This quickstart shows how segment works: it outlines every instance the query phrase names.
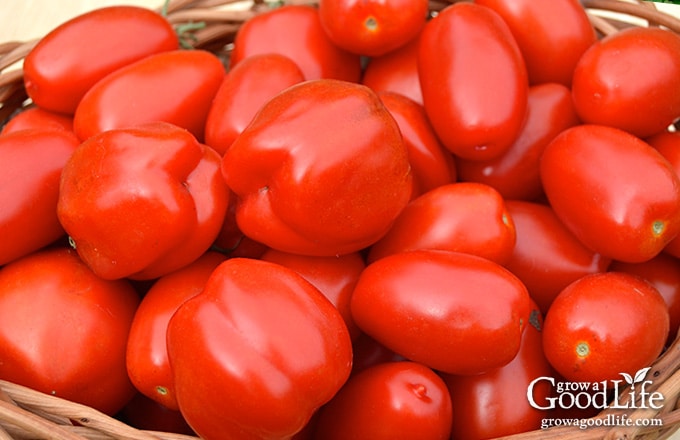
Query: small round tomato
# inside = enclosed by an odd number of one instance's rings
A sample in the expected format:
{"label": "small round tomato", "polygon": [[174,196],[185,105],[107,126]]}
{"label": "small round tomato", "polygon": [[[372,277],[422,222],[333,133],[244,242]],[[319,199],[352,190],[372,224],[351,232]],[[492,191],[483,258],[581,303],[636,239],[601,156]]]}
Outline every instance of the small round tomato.
{"label": "small round tomato", "polygon": [[453,374],[477,374],[509,363],[518,353],[522,333],[529,319],[530,299],[526,289],[519,279],[501,266],[481,257],[457,252],[430,250],[415,250],[390,255],[372,263],[363,271],[352,297],[351,307],[356,324],[367,334],[396,353],[437,370]]}
{"label": "small round tomato", "polygon": [[52,395],[90,406],[109,415],[116,413],[134,396],[135,390],[128,377],[125,365],[125,349],[130,326],[140,299],[133,287],[126,280],[106,281],[96,276],[78,257],[75,252],[65,247],[36,252],[0,268],[0,378]]}
{"label": "small round tomato", "polygon": [[61,114],[50,111],[34,106],[25,109],[9,120],[2,128],[0,135],[4,135],[16,131],[27,129],[37,129],[44,130],[48,129],[63,130],[73,133],[73,119],[70,115]]}
{"label": "small round tomato", "polygon": [[298,65],[307,80],[312,80],[325,78],[342,80],[352,82],[358,82],[361,75],[361,61],[359,56],[346,51],[335,45],[328,37],[321,24],[318,8],[309,5],[292,4],[279,7],[257,15],[243,23],[236,35],[230,61],[231,67],[235,66],[245,58],[253,55],[265,53],[276,53],[289,57]]}
{"label": "small round tomato", "polygon": [[445,146],[457,156],[472,160],[482,160],[497,157],[507,150],[519,134],[525,119],[528,95],[528,82],[526,69],[522,55],[508,27],[499,15],[489,8],[468,2],[460,2],[448,6],[426,24],[420,36],[418,66],[425,110],[436,132]]}
{"label": "small round tomato", "polygon": [[369,439],[378,440],[410,440],[416,438],[422,440],[448,440],[450,436],[452,415],[451,398],[444,382],[433,370],[421,364],[407,361],[378,364],[368,368],[352,377],[334,397],[330,402],[320,409],[314,438],[321,440]]}
{"label": "small round tomato", "polygon": [[[574,72],[572,88],[574,102],[578,115],[585,123],[612,126],[641,137],[650,136],[663,131],[680,116],[680,36],[674,32],[656,27],[633,26],[604,38],[590,47],[579,60]],[[653,72],[649,67],[654,66]]]}
{"label": "small round tomato", "polygon": [[392,254],[415,249],[435,249],[462,252],[477,255],[501,264],[505,263],[511,256],[516,240],[515,226],[503,199],[497,191],[490,186],[477,183],[460,182],[440,186],[424,194],[410,202],[397,218],[388,232],[380,240],[370,247],[367,261],[371,262]]}
{"label": "small round tomato", "polygon": [[251,56],[245,59],[228,72],[214,97],[207,117],[205,131],[205,143],[213,148],[221,154],[225,152],[235,139],[250,122],[257,111],[270,99],[278,93],[291,86],[303,81],[304,77],[298,66],[289,58],[279,54],[270,53]]}
{"label": "small round tomato", "polygon": [[367,56],[381,56],[406,44],[418,35],[425,24],[428,14],[429,4],[428,0],[392,0],[388,1],[376,0],[320,0],[318,5],[321,22],[326,33],[334,44],[350,52]]}
{"label": "small round tomato", "polygon": [[506,199],[537,200],[543,193],[539,168],[540,158],[546,146],[562,131],[579,123],[572,102],[570,89],[563,85],[555,83],[546,83],[529,88],[527,118],[520,133],[509,149],[499,157],[489,160],[474,161],[457,158],[456,163],[459,180],[484,183],[493,187]]}
{"label": "small round tomato", "polygon": [[667,305],[657,289],[639,277],[620,272],[607,272],[584,276],[568,286],[556,297],[545,318],[543,337],[544,353],[551,364],[566,380],[580,382],[596,382],[620,379],[620,373],[634,374],[640,369],[650,365],[662,351],[669,332],[669,314]]}
{"label": "small round tomato", "polygon": [[541,159],[540,172],[545,193],[556,214],[569,230],[585,245],[594,251],[612,259],[628,262],[639,262],[647,260],[658,254],[680,231],[680,179],[666,159],[651,146],[633,135],[615,128],[596,125],[580,125],[566,130],[559,135],[547,146]]}
{"label": "small round tomato", "polygon": [[377,92],[395,92],[403,95],[422,105],[423,100],[418,71],[418,54],[420,43],[420,34],[403,46],[384,55],[371,58],[365,68],[360,82]]}

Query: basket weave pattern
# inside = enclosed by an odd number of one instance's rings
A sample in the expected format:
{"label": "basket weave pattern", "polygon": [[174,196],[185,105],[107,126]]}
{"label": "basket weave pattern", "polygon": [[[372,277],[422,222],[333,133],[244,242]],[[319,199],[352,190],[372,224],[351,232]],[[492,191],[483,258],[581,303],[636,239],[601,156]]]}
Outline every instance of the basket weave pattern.
{"label": "basket weave pattern", "polygon": [[[138,430],[89,407],[35,391],[28,388],[0,380],[0,440],[27,439],[82,440],[88,439],[191,440],[197,438],[185,435]],[[663,427],[625,427],[595,426],[584,430],[577,427],[560,427],[514,435],[506,438],[519,440],[554,439],[592,440],[599,439],[636,439],[641,440],[667,438],[680,428],[680,337],[653,364],[648,377],[654,381],[648,392],[659,391],[665,398],[662,410],[644,409],[630,409],[624,411],[629,419],[644,419],[657,418],[663,420]],[[263,0],[172,0],[160,9],[177,28],[193,29],[186,37],[193,47],[209,50],[227,59],[230,46],[241,24],[253,16],[279,4],[314,4],[314,0],[289,0],[273,3]],[[612,34],[630,25],[662,26],[680,34],[680,20],[658,10],[654,3],[645,1],[603,0],[582,0],[593,25],[601,35]],[[23,86],[22,60],[36,44],[38,40],[25,42],[21,41],[0,42],[0,126],[15,113],[27,105],[27,96]],[[458,0],[430,1],[431,11],[437,11]],[[624,414],[623,410],[606,409],[595,418]],[[622,20],[613,17],[601,11],[621,13]],[[642,19],[642,24],[633,24],[624,17]],[[622,393],[622,404],[629,395]]]}

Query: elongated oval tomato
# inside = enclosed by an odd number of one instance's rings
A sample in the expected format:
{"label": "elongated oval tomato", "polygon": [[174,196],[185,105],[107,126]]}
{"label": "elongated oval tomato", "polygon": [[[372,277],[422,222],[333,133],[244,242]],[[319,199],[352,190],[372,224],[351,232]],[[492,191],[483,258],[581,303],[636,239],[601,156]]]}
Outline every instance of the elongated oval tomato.
{"label": "elongated oval tomato", "polygon": [[45,130],[47,129],[62,130],[73,132],[73,120],[72,116],[58,113],[35,106],[23,110],[15,116],[10,119],[2,128],[0,134],[4,135],[12,132],[27,129],[38,129]]}
{"label": "elongated oval tomato", "polygon": [[168,328],[168,350],[179,406],[190,426],[205,440],[231,438],[248,439],[289,438],[304,428],[314,412],[336,394],[349,377],[352,361],[351,339],[340,313],[315,287],[293,270],[275,263],[243,258],[232,258],[218,266],[208,280],[203,292],[185,302],[171,318]]}
{"label": "elongated oval tomato", "polygon": [[527,73],[521,53],[509,29],[500,16],[491,9],[472,3],[463,2],[450,5],[427,23],[421,34],[418,65],[425,110],[444,145],[458,156],[472,160],[490,159],[498,156],[508,149],[519,133],[525,118],[528,90]]}
{"label": "elongated oval tomato", "polygon": [[518,353],[522,332],[529,319],[530,298],[525,287],[518,278],[498,264],[474,255],[447,251],[429,250],[415,250],[390,255],[371,264],[364,270],[354,291],[351,306],[356,323],[364,332],[388,348],[410,360],[422,363],[436,370],[453,374],[477,374],[509,363]]}
{"label": "elongated oval tomato", "polygon": [[24,62],[24,82],[27,94],[41,108],[60,113],[73,114],[81,98],[97,81],[117,69],[153,54],[178,49],[178,39],[173,27],[163,16],[149,9],[133,6],[113,6],[98,9],[85,13],[62,24],[43,37],[27,56]]}
{"label": "elongated oval tomato", "polygon": [[647,260],[658,254],[680,231],[680,179],[667,160],[649,144],[626,132],[612,127],[585,124],[570,128],[561,133],[547,146],[541,159],[540,172],[545,193],[556,214],[569,230],[586,246],[606,257],[627,262],[639,262]]}
{"label": "elongated oval tomato", "polygon": [[88,91],[79,104],[74,114],[74,129],[78,137],[83,141],[96,134],[113,129],[127,128],[145,123],[161,121],[170,123],[189,130],[199,141],[203,140],[205,124],[212,100],[224,78],[225,70],[219,58],[210,52],[199,50],[175,50],[150,56],[121,68],[106,76]]}
{"label": "elongated oval tomato", "polygon": [[[579,116],[585,123],[605,125],[621,129],[640,137],[647,137],[663,131],[680,116],[680,36],[673,32],[659,28],[634,26],[602,39],[584,53],[575,68],[572,87],[574,103]],[[653,74],[649,69],[654,65]]]}
{"label": "elongated oval tomato", "polygon": [[[675,171],[680,177],[680,132],[674,131],[666,131],[645,139],[653,147],[663,156],[667,159]],[[680,258],[680,235],[667,244],[663,251],[677,258]]]}

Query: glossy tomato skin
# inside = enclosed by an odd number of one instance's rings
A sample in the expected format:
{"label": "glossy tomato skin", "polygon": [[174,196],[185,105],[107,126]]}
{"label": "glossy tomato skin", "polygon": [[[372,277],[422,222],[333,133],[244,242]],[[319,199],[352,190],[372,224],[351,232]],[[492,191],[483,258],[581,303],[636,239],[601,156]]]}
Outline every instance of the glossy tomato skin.
{"label": "glossy tomato skin", "polygon": [[[519,353],[509,364],[483,374],[466,376],[448,375],[443,376],[451,397],[453,410],[452,438],[473,440],[494,438],[536,430],[540,428],[546,413],[531,406],[527,398],[527,391],[531,382],[540,377],[554,377],[554,371],[543,353],[542,340],[542,315],[534,303],[530,322],[523,333]],[[551,389],[546,382],[532,388],[532,398],[541,405],[551,396]]]}
{"label": "glossy tomato skin", "polygon": [[370,248],[368,258],[369,263],[403,251],[419,249],[435,249],[467,253],[486,258],[499,264],[503,264],[509,259],[515,245],[516,237],[515,227],[512,218],[508,212],[504,200],[497,191],[488,185],[470,182],[459,182],[438,187],[413,200],[401,213],[385,236]]}
{"label": "glossy tomato skin", "polygon": [[184,303],[172,317],[168,329],[168,347],[179,406],[187,421],[200,437],[207,440],[229,438],[251,439],[268,438],[287,438],[302,430],[316,410],[331,399],[349,377],[352,362],[351,339],[340,313],[319,291],[296,272],[275,263],[243,258],[232,258],[219,265],[209,279],[203,292]]}
{"label": "glossy tomato skin", "polygon": [[2,128],[0,135],[4,135],[16,131],[27,129],[39,129],[43,130],[47,129],[64,130],[69,132],[73,132],[73,120],[72,116],[57,113],[34,106],[23,110],[15,116],[10,119]]}
{"label": "glossy tomato skin", "polygon": [[457,156],[472,160],[484,160],[499,156],[508,149],[518,135],[525,120],[528,90],[527,73],[521,53],[508,27],[499,15],[489,8],[472,3],[463,2],[450,5],[427,23],[421,35],[418,60],[419,74],[425,109],[436,132],[445,146]]}
{"label": "glossy tomato skin", "polygon": [[131,327],[127,345],[126,365],[129,376],[134,386],[144,395],[171,410],[179,410],[175,395],[172,376],[168,358],[166,337],[168,322],[180,305],[202,291],[209,277],[217,266],[227,258],[223,254],[209,251],[194,262],[155,281],[143,298],[135,314]]}
{"label": "glossy tomato skin", "polygon": [[542,313],[546,314],[554,298],[567,286],[578,279],[588,274],[606,272],[612,260],[585,247],[561,222],[550,206],[533,202],[508,200],[505,205],[514,222],[516,231],[516,242],[512,254],[504,266],[519,278],[523,282]]}
{"label": "glossy tomato skin", "polygon": [[491,186],[498,190],[504,198],[531,201],[539,199],[543,193],[539,170],[540,158],[545,148],[558,134],[580,122],[574,109],[570,89],[558,83],[545,83],[530,87],[528,97],[527,118],[519,135],[506,152],[494,159],[477,161],[457,159],[456,163],[458,176],[461,181],[470,181],[483,183]]}
{"label": "glossy tomato skin", "polygon": [[629,273],[643,278],[657,289],[664,299],[669,311],[669,332],[667,342],[669,346],[677,336],[680,325],[680,260],[665,253],[661,253],[650,260],[640,263],[626,263],[615,261],[610,265],[609,270],[613,271]]}
{"label": "glossy tomato skin", "polygon": [[[673,32],[654,27],[642,27],[634,26],[602,39],[583,54],[575,68],[572,87],[574,103],[580,117],[585,123],[613,126],[643,138],[664,131],[680,114],[680,36]],[[648,66],[656,66],[651,76],[648,70]]]}
{"label": "glossy tomato skin", "polygon": [[552,82],[570,86],[574,69],[581,56],[597,39],[595,31],[581,3],[577,0],[558,0],[547,2],[535,2],[531,0],[475,0],[475,3],[491,8],[501,16],[508,25],[521,51],[526,64],[529,80],[532,85]]}
{"label": "glossy tomato skin", "polygon": [[293,254],[270,249],[262,253],[261,260],[276,263],[294,270],[301,275],[321,292],[339,311],[353,340],[359,336],[360,331],[354,322],[350,307],[351,296],[358,279],[366,265],[362,256],[357,252],[340,256],[318,257]]}
{"label": "glossy tomato skin", "polygon": [[57,247],[49,250],[39,251],[0,268],[0,357],[4,360],[0,365],[0,378],[50,394],[89,406],[111,415],[117,412],[133,397],[135,390],[128,378],[125,368],[125,347],[129,330],[140,297],[126,280],[106,281],[99,278],[84,265],[75,252],[69,249]]}
{"label": "glossy tomato skin", "polygon": [[427,0],[393,0],[388,2],[377,0],[319,0],[319,14],[324,31],[335,45],[356,54],[374,57],[383,55],[401,47],[416,37],[424,26],[428,15],[429,4]]}
{"label": "glossy tomato skin", "polygon": [[189,130],[198,140],[203,141],[205,125],[211,102],[224,78],[225,70],[219,58],[212,53],[202,50],[175,50],[152,55],[123,67],[108,75],[91,87],[79,103],[74,115],[74,130],[82,142],[96,134],[113,129],[127,128],[131,126],[158,121],[168,122]]}
{"label": "glossy tomato skin", "polygon": [[57,211],[59,220],[74,243],[79,254],[92,270],[104,279],[111,279],[127,277],[134,279],[154,279],[178,269],[200,257],[211,245],[218,234],[227,211],[229,194],[220,173],[220,157],[218,153],[197,141],[188,131],[163,121],[131,128],[106,131],[83,142],[70,157],[62,173]]}
{"label": "glossy tomato skin", "polygon": [[336,80],[305,81],[287,89],[268,102],[227,151],[222,160],[222,173],[227,184],[237,196],[236,219],[238,226],[245,235],[269,247],[291,253],[321,256],[339,255],[358,251],[377,241],[384,234],[407,203],[412,193],[412,175],[406,149],[397,123],[375,93],[365,86]]}
{"label": "glossy tomato skin", "polygon": [[5,169],[0,179],[0,198],[2,205],[0,212],[0,234],[3,238],[0,247],[0,266],[37,250],[54,242],[65,234],[56,214],[61,171],[69,158],[80,143],[73,134],[65,130],[55,131],[28,129],[0,136],[0,161]]}
{"label": "glossy tomato skin", "polygon": [[545,194],[558,217],[573,234],[588,247],[606,257],[626,262],[639,262],[647,260],[659,253],[680,232],[680,181],[677,174],[665,158],[647,143],[628,133],[612,127],[585,124],[570,128],[558,135],[546,148],[541,160],[540,171]]}
{"label": "glossy tomato skin", "polygon": [[501,266],[481,257],[457,252],[430,250],[415,250],[390,255],[371,264],[364,270],[354,291],[351,306],[355,322],[367,334],[388,348],[410,360],[422,363],[436,370],[453,374],[477,374],[509,363],[518,352],[522,333],[529,317],[530,299],[525,287],[515,276]]}
{"label": "glossy tomato skin", "polygon": [[414,182],[412,198],[442,185],[451,183],[456,181],[456,174],[455,161],[452,154],[442,145],[432,127],[422,106],[409,98],[395,92],[381,92],[377,94],[387,109],[397,122],[407,148],[409,160],[412,170]]}
{"label": "glossy tomato skin", "polygon": [[119,68],[153,54],[178,49],[178,39],[173,27],[164,17],[150,9],[132,6],[114,6],[96,9],[78,16],[57,27],[40,40],[27,56],[24,63],[24,83],[28,95],[39,107],[59,113],[73,114],[80,100],[89,89],[103,77]]}
{"label": "glossy tomato skin", "polygon": [[655,287],[638,277],[620,272],[608,272],[586,276],[572,283],[557,296],[546,316],[544,324],[543,345],[546,357],[553,367],[568,381],[595,382],[620,379],[620,373],[634,374],[640,369],[650,365],[662,351],[669,332],[669,313],[664,299]]}
{"label": "glossy tomato skin", "polygon": [[327,78],[355,82],[359,81],[361,74],[361,61],[358,55],[349,53],[335,45],[328,37],[323,29],[317,8],[309,5],[284,5],[256,16],[246,21],[240,28],[235,38],[230,60],[232,67],[248,56],[265,53],[277,53],[291,58],[299,67],[307,80]]}
{"label": "glossy tomato skin", "polygon": [[450,436],[452,415],[451,400],[445,383],[433,370],[419,363],[407,361],[380,364],[370,367],[351,378],[328,404],[320,409],[314,439],[334,440],[354,438],[362,438],[380,440],[397,439],[447,440]]}
{"label": "glossy tomato skin", "polygon": [[272,53],[252,56],[245,59],[228,72],[214,98],[207,117],[205,132],[205,142],[221,154],[225,152],[235,139],[250,122],[257,111],[270,99],[276,94],[293,85],[303,81],[304,77],[298,66],[289,58],[279,54]]}

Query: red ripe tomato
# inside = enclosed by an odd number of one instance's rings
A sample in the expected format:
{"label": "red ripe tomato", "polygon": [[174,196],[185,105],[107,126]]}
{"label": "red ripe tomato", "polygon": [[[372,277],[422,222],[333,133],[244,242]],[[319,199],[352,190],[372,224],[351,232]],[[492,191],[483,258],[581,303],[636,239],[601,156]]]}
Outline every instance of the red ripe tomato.
{"label": "red ripe tomato", "polygon": [[504,200],[496,190],[484,184],[459,182],[440,186],[422,195],[409,203],[397,218],[387,234],[371,247],[368,256],[369,263],[399,252],[417,249],[435,249],[468,253],[489,259],[499,264],[505,263],[510,257],[515,246],[516,236],[514,223],[506,208]]}
{"label": "red ripe tomato", "polygon": [[453,156],[439,141],[421,105],[398,93],[392,92],[382,92],[377,94],[389,112],[396,120],[408,151],[409,161],[412,168],[414,183],[413,197],[443,185],[456,181],[456,170]]}
{"label": "red ripe tomato", "polygon": [[391,350],[413,361],[422,363],[436,370],[453,374],[477,374],[508,364],[518,353],[522,333],[529,318],[530,298],[523,284],[511,273],[499,265],[481,257],[457,252],[429,250],[416,250],[390,255],[371,264],[363,271],[352,297],[351,307],[356,324],[367,334]]}
{"label": "red ripe tomato", "polygon": [[265,252],[260,258],[261,260],[276,263],[294,270],[301,275],[321,292],[338,310],[343,318],[352,339],[357,338],[360,332],[353,319],[350,308],[351,295],[360,275],[365,267],[365,263],[362,256],[358,253],[352,253],[339,256],[320,257],[292,254],[270,249]]}
{"label": "red ripe tomato", "polygon": [[6,134],[0,136],[0,161],[5,169],[0,177],[0,197],[2,208],[0,212],[0,235],[2,239],[0,246],[0,266],[37,250],[52,243],[64,235],[64,230],[58,220],[56,210],[59,193],[59,183],[62,170],[67,161],[79,143],[73,134],[65,130],[59,131],[29,129]]}
{"label": "red ripe tomato", "polygon": [[679,259],[663,253],[658,255],[650,260],[640,263],[626,263],[615,261],[610,265],[609,270],[627,273],[641,277],[651,284],[657,289],[664,299],[669,309],[670,326],[667,344],[669,344],[676,339],[680,325],[680,261]]}
{"label": "red ripe tomato", "polygon": [[606,257],[626,262],[639,262],[647,260],[658,254],[680,232],[680,180],[666,159],[648,144],[634,136],[616,128],[594,125],[580,125],[566,130],[556,137],[546,148],[541,160],[540,171],[545,193],[556,214],[569,230],[586,246]]}
{"label": "red ripe tomato", "polygon": [[225,181],[238,197],[236,216],[238,226],[245,235],[272,248],[291,253],[321,256],[339,255],[358,251],[372,244],[385,234],[395,219],[408,202],[412,193],[412,178],[407,150],[396,122],[374,92],[362,85],[336,80],[325,79],[305,82],[286,89],[268,102],[223,156],[222,170]]}
{"label": "red ripe tomato", "polygon": [[361,62],[359,56],[348,52],[338,47],[329,39],[322,26],[318,9],[308,5],[285,5],[255,16],[243,23],[236,35],[230,61],[232,68],[248,56],[265,53],[276,53],[289,57],[298,65],[307,80],[327,78],[355,82],[359,81],[361,74]]}
{"label": "red ripe tomato", "polygon": [[36,106],[59,113],[73,114],[80,100],[93,85],[106,75],[120,68],[153,54],[178,49],[178,38],[172,25],[161,15],[149,9],[132,6],[113,6],[93,10],[72,19],[57,27],[42,38],[26,57],[23,65],[25,90]]}
{"label": "red ripe tomato", "polygon": [[13,132],[26,129],[36,129],[45,130],[47,129],[62,130],[73,132],[73,119],[71,116],[57,113],[43,109],[39,107],[29,107],[19,113],[8,121],[2,128],[0,135],[4,135]]}
{"label": "red ripe tomato", "polygon": [[0,367],[1,378],[27,387],[89,406],[111,415],[117,412],[133,397],[135,390],[129,380],[125,367],[125,349],[129,329],[140,297],[126,280],[108,281],[100,279],[85,266],[73,250],[61,248],[36,252],[0,268]]}
{"label": "red ripe tomato", "polygon": [[279,54],[271,53],[251,56],[245,59],[231,70],[224,79],[213,100],[206,120],[205,137],[206,144],[212,147],[221,154],[225,152],[235,139],[250,122],[257,111],[271,98],[285,89],[304,80],[304,76],[297,65],[289,58]]}
{"label": "red ripe tomato", "polygon": [[426,24],[420,38],[418,67],[425,109],[436,132],[445,146],[457,156],[472,160],[482,160],[497,157],[507,150],[519,134],[525,119],[528,90],[527,73],[521,53],[509,29],[500,16],[490,9],[473,3],[462,2],[448,6]]}
{"label": "red ripe tomato", "polygon": [[188,131],[163,121],[126,129],[109,130],[90,138],[79,146],[66,163],[62,173],[57,211],[59,220],[75,245],[79,255],[97,275],[107,279],[128,277],[134,279],[154,279],[181,268],[200,257],[212,244],[219,232],[227,211],[229,192],[220,174],[220,157],[218,153],[197,141]]}
{"label": "red ripe tomato", "polygon": [[428,0],[392,0],[388,2],[380,0],[320,0],[318,5],[321,22],[324,29],[331,41],[339,47],[356,54],[368,56],[380,56],[403,46],[416,37],[424,26],[428,15],[429,4]]}
{"label": "red ripe tomato", "polygon": [[635,374],[638,370],[651,364],[662,351],[669,332],[669,315],[666,303],[656,288],[639,277],[619,272],[607,272],[588,275],[572,283],[559,294],[549,309],[544,322],[543,343],[545,355],[553,367],[567,380],[579,382],[596,382],[620,379],[620,373]]}
{"label": "red ripe tomato", "polygon": [[314,412],[336,394],[349,377],[352,360],[351,339],[339,311],[312,285],[296,272],[278,264],[252,259],[232,258],[218,266],[209,279],[203,292],[185,302],[171,318],[168,328],[168,351],[179,407],[189,424],[201,438],[208,440],[229,438],[250,439],[273,438],[288,438],[304,428]]}
{"label": "red ripe tomato", "polygon": [[174,272],[159,278],[146,293],[135,314],[128,337],[126,363],[128,374],[134,386],[144,395],[171,410],[179,410],[176,398],[167,352],[166,336],[168,323],[174,313],[182,303],[201,292],[214,269],[227,258],[223,255],[215,252],[207,252],[196,261]]}
{"label": "red ripe tomato", "polygon": [[476,161],[457,159],[456,163],[459,180],[486,183],[499,191],[504,198],[533,201],[541,197],[543,192],[539,169],[540,158],[545,148],[560,132],[580,123],[573,107],[570,88],[556,83],[545,83],[529,88],[527,118],[519,135],[507,151],[495,159]]}
{"label": "red ripe tomato", "polygon": [[431,369],[419,363],[404,361],[379,364],[368,368],[352,377],[328,404],[321,408],[317,422],[314,438],[321,440],[369,439],[376,440],[410,440],[416,438],[422,440],[448,440],[450,436],[452,415],[451,400],[444,381]]}
{"label": "red ripe tomato", "polygon": [[96,134],[113,129],[125,128],[145,123],[161,121],[174,124],[190,131],[197,139],[202,140],[207,116],[212,100],[224,78],[225,72],[222,62],[215,54],[201,50],[176,50],[153,55],[125,66],[108,75],[90,88],[77,107],[74,117],[74,130],[82,142]]}
{"label": "red ripe tomato", "polygon": [[420,43],[419,35],[405,45],[382,56],[371,58],[364,70],[361,83],[378,92],[395,92],[403,95],[422,105],[423,100],[418,71],[418,54]]}
{"label": "red ripe tomato", "polygon": [[567,286],[578,279],[588,274],[606,272],[611,260],[596,253],[584,246],[564,225],[549,206],[532,202],[509,200],[506,203],[507,210],[515,225],[516,233],[516,243],[511,256],[504,265],[508,269],[523,282],[543,314],[547,312],[554,298]]}
{"label": "red ripe tomato", "polygon": [[[656,27],[643,27],[635,26],[604,38],[594,45],[583,54],[575,68],[572,87],[574,103],[579,116],[585,123],[605,125],[618,128],[640,137],[647,137],[663,131],[680,116],[680,36],[673,32]],[[653,72],[649,67],[654,66]]]}
{"label": "red ripe tomato", "polygon": [[489,7],[499,14],[508,25],[521,51],[526,64],[530,84],[554,82],[570,87],[574,69],[582,54],[597,41],[597,36],[586,12],[579,0],[557,0],[545,1],[523,0],[474,0],[477,4]]}
{"label": "red ripe tomato", "polygon": [[[494,438],[536,430],[540,428],[546,412],[532,407],[527,397],[527,392],[532,381],[540,377],[553,377],[554,373],[543,352],[542,341],[542,316],[534,304],[529,324],[524,332],[518,354],[509,364],[494,370],[477,375],[443,375],[452,400],[453,415],[452,426],[452,438],[456,439],[477,440]],[[551,395],[551,389],[545,381],[532,388],[532,397],[535,402],[542,402]]]}

